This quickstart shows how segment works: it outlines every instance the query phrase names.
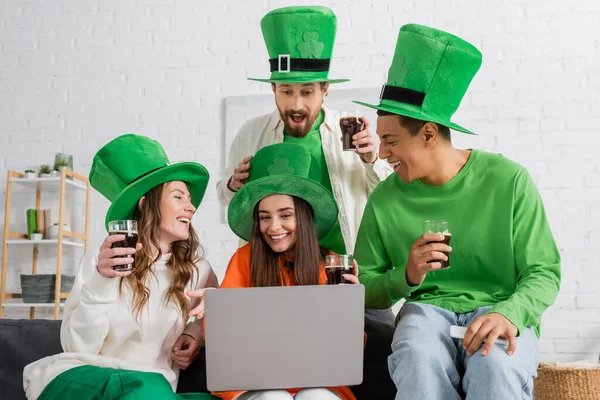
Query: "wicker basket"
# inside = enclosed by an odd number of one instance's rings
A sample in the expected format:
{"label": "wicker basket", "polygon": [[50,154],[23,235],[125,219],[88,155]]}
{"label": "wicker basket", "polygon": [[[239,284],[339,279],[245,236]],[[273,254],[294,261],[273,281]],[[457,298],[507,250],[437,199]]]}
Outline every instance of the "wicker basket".
{"label": "wicker basket", "polygon": [[600,365],[588,362],[576,362],[574,363],[540,363],[538,370],[538,376],[534,383],[534,398],[537,400],[600,400]]}

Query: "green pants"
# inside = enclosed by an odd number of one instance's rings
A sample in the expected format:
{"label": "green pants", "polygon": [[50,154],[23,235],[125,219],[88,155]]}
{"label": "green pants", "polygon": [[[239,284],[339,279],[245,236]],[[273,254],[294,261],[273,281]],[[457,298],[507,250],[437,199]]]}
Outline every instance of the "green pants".
{"label": "green pants", "polygon": [[183,399],[196,400],[206,400],[219,399],[207,393],[192,393],[178,394],[174,393],[169,383],[162,374],[109,368],[102,368],[88,365],[70,369],[59,375],[48,384],[40,396],[39,400],[58,400],[67,399],[90,400],[137,399],[150,400],[154,399],[177,400]]}

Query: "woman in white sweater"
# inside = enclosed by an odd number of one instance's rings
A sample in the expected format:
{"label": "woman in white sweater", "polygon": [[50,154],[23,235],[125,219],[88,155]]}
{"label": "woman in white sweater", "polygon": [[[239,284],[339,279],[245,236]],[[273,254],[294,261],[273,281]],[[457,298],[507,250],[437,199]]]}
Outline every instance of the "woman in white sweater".
{"label": "woman in white sweater", "polygon": [[[176,399],[182,397],[175,394],[180,369],[184,369],[191,364],[204,344],[200,319],[186,325],[189,310],[194,307],[186,293],[191,290],[217,286],[217,279],[210,265],[203,257],[197,236],[191,224],[192,217],[203,197],[209,178],[206,168],[196,163],[170,164],[159,143],[143,136],[129,134],[118,137],[103,147],[95,156],[90,173],[90,184],[112,202],[105,221],[132,219],[137,220],[139,240],[136,248],[111,248],[112,244],[126,238],[121,235],[107,236],[100,247],[84,255],[72,290],[65,304],[61,333],[62,353],[39,360],[24,368],[24,388],[29,399]],[[133,271],[116,271],[114,266],[133,263]],[[185,398],[210,399],[211,394],[185,394]]]}

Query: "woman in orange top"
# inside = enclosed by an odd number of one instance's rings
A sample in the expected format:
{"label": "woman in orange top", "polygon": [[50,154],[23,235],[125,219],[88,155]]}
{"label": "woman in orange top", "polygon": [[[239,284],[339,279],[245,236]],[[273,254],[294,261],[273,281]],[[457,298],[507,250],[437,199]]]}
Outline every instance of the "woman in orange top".
{"label": "woman in orange top", "polygon": [[[330,231],[337,219],[338,209],[332,194],[324,187],[311,178],[318,168],[312,160],[312,156],[301,146],[285,143],[265,147],[258,151],[251,161],[250,175],[247,182],[232,199],[228,212],[229,225],[236,234],[249,243],[239,249],[230,260],[221,288],[235,288],[277,286],[316,285],[326,284],[324,257],[331,252],[319,246],[318,240]],[[287,399],[334,400],[355,400],[354,396],[348,386],[347,387],[317,388],[255,391],[217,392],[213,394],[227,400]],[[345,275],[346,281],[358,284],[356,263],[354,275]],[[190,314],[198,316],[203,316],[203,303]],[[187,293],[194,296],[199,293]]]}

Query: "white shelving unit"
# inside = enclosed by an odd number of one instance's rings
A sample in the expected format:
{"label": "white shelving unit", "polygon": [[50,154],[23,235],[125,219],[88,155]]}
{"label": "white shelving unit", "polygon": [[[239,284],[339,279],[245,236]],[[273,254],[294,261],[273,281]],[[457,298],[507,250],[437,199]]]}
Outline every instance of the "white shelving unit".
{"label": "white shelving unit", "polygon": [[[58,239],[44,239],[40,240],[18,239],[13,239],[5,242],[9,245],[29,245],[33,244],[44,245],[58,244]],[[63,239],[62,245],[65,246],[84,247],[84,242],[80,241],[75,241]]]}
{"label": "white shelving unit", "polygon": [[[64,246],[81,247],[86,251],[88,243],[90,195],[90,184],[87,178],[72,171],[63,169],[60,177],[38,178],[24,178],[24,174],[14,171],[8,171],[6,194],[3,253],[2,254],[2,266],[0,290],[0,318],[4,317],[5,308],[30,308],[30,319],[35,318],[35,308],[49,307],[54,309],[54,318],[58,320],[62,304],[61,300],[66,298],[69,294],[60,292],[61,282],[62,254]],[[39,246],[57,246],[57,256],[55,294],[53,303],[23,303],[21,293],[6,293],[6,286],[7,266],[9,246],[32,246],[33,250],[32,274],[36,274],[37,270]],[[58,239],[29,240],[26,234],[11,231],[9,226],[12,189],[13,183],[36,192],[36,209],[40,209],[42,193],[59,194],[60,206],[59,204]],[[85,232],[81,233],[64,230],[63,218],[66,193],[68,189],[77,190],[85,190],[86,194],[85,223]]]}
{"label": "white shelving unit", "polygon": [[[12,300],[8,300],[3,303],[3,307],[8,308],[48,308],[55,307],[55,303],[25,303],[19,300],[14,299]],[[62,301],[59,306],[59,307],[63,308],[64,304]]]}

